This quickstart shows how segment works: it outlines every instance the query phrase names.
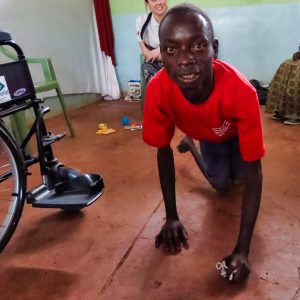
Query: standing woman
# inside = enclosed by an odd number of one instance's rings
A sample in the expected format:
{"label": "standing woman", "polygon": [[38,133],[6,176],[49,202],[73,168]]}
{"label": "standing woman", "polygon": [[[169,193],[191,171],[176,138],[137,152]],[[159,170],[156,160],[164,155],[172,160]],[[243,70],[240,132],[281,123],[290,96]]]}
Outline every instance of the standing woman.
{"label": "standing woman", "polygon": [[167,0],[145,0],[145,4],[148,9],[149,7],[150,13],[148,14],[144,14],[140,16],[136,19],[136,33],[137,37],[142,53],[144,57],[144,62],[142,67],[146,85],[151,78],[158,71],[163,67],[161,60],[159,37],[158,34],[159,25],[167,10]]}

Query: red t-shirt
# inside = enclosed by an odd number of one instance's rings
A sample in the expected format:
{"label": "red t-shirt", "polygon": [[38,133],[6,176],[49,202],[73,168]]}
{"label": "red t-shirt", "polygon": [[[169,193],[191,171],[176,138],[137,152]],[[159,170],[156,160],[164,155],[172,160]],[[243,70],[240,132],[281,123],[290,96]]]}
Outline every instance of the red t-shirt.
{"label": "red t-shirt", "polygon": [[253,161],[259,159],[265,154],[265,150],[263,142],[259,103],[256,92],[249,82],[240,72],[224,62],[218,60],[214,60],[213,64],[215,84],[213,91],[207,100],[200,104],[192,104],[184,97],[176,83],[171,80],[164,68],[155,75],[147,86],[143,120],[143,139],[147,144],[157,147],[164,147],[169,146],[174,134],[175,126],[179,128],[182,132],[196,140],[204,140],[218,143],[226,140],[238,135],[242,158],[246,161]]}

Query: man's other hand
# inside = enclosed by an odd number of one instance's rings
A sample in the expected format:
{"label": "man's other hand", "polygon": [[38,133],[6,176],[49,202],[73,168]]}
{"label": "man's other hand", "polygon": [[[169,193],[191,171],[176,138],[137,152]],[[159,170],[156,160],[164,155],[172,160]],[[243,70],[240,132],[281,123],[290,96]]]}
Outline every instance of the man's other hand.
{"label": "man's other hand", "polygon": [[248,260],[248,256],[247,254],[239,253],[233,253],[229,256],[228,256],[223,259],[225,262],[227,267],[226,270],[227,276],[226,276],[230,281],[237,282],[237,283],[242,281],[247,278],[251,271],[251,268]]}

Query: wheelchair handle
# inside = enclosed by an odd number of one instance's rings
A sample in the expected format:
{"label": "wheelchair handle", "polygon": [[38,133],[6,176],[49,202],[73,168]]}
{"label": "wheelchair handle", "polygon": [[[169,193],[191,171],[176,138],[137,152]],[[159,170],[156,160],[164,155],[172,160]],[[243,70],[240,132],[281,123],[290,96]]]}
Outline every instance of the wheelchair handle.
{"label": "wheelchair handle", "polygon": [[22,50],[19,45],[15,43],[11,38],[10,32],[0,31],[0,45],[7,45],[13,48],[16,52],[18,56],[19,60],[25,59],[25,58],[24,54]]}

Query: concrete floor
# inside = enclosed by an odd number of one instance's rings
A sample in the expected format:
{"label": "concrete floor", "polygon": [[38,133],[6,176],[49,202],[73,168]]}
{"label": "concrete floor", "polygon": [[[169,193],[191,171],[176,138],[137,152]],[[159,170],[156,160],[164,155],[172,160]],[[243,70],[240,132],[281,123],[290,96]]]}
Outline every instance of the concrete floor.
{"label": "concrete floor", "polygon": [[[60,210],[33,208],[26,204],[21,220],[10,243],[0,256],[0,300],[48,299],[119,300],[161,299],[165,300],[206,299],[252,299],[293,300],[300,299],[300,193],[299,189],[300,151],[300,126],[288,127],[280,123],[270,120],[270,116],[263,113],[264,133],[268,154],[263,160],[264,180],[262,204],[253,239],[250,257],[253,271],[247,281],[239,285],[229,283],[221,278],[215,267],[216,262],[231,251],[235,243],[239,225],[240,205],[240,194],[234,191],[225,197],[218,196],[200,174],[189,154],[175,153],[177,176],[177,189],[179,213],[190,237],[190,248],[174,256],[154,248],[154,238],[164,222],[164,208],[157,175],[156,150],[142,143],[140,131],[123,130],[120,123],[121,116],[128,116],[133,123],[141,121],[140,104],[117,101],[90,105],[73,111],[71,115],[77,135],[74,139],[68,137],[54,146],[56,156],[67,165],[85,172],[103,174],[106,187],[104,195],[93,205],[76,214],[66,214]],[[48,129],[56,132],[67,131],[62,116],[47,119]],[[118,129],[117,133],[104,136],[95,134],[99,123],[107,123],[108,127]],[[38,176],[30,176],[30,187],[38,183]],[[183,135],[176,132],[174,147]]]}

